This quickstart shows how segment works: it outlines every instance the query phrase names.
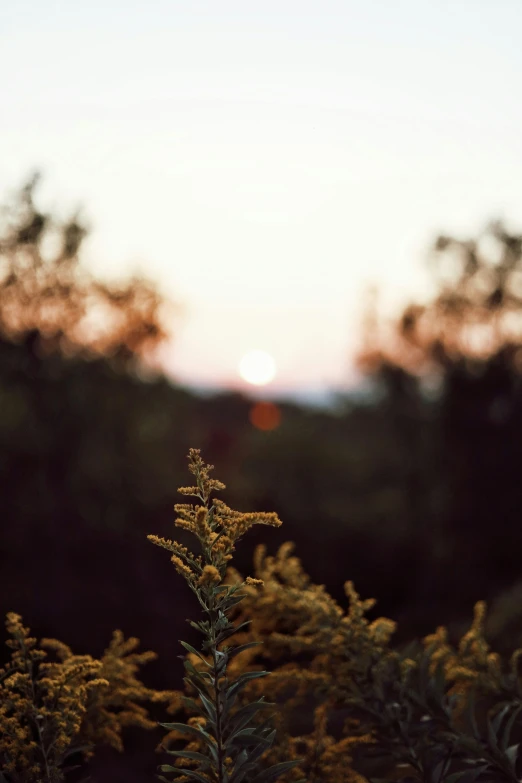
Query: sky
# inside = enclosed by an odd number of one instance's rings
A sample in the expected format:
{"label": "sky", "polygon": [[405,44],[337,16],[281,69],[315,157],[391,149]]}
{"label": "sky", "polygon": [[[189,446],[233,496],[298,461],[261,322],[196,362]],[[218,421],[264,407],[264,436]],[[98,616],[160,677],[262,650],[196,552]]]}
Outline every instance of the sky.
{"label": "sky", "polygon": [[246,351],[260,348],[272,355],[279,369],[270,391],[318,392],[355,383],[353,357],[360,343],[366,287],[376,283],[388,312],[430,289],[424,263],[428,247],[439,232],[473,236],[492,218],[503,218],[514,228],[522,227],[522,104],[519,98],[522,69],[522,3],[518,0],[262,0],[104,0],[53,2],[42,0],[2,0],[0,14],[0,195],[14,189],[35,169],[42,170],[41,204],[65,214],[80,206],[92,229],[85,251],[85,263],[102,278],[143,272],[181,305],[174,325],[175,339],[163,352],[166,369],[182,382],[201,386],[243,388],[236,369]]}

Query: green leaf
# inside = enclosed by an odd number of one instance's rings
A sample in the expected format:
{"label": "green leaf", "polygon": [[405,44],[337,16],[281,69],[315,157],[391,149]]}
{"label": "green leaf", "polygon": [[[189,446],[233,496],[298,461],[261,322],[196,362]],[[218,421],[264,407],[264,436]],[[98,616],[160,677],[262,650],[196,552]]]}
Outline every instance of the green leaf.
{"label": "green leaf", "polygon": [[241,602],[246,596],[246,594],[238,594],[231,596],[226,596],[220,601],[219,606],[223,611],[228,611]]}
{"label": "green leaf", "polygon": [[184,668],[194,677],[208,682],[212,682],[212,676],[210,672],[206,672],[197,670],[192,663],[188,660],[184,658]]}
{"label": "green leaf", "polygon": [[220,632],[225,630],[229,628],[233,628],[234,626],[228,618],[223,612],[220,607],[218,610],[218,616],[214,623],[214,629]]}
{"label": "green leaf", "polygon": [[260,773],[252,780],[252,783],[267,783],[267,781],[272,781],[276,779],[285,772],[297,766],[303,762],[303,759],[299,759],[280,763],[273,765]]}
{"label": "green leaf", "polygon": [[241,764],[237,765],[231,777],[230,783],[240,783],[245,780],[245,776],[251,772],[256,770],[258,760],[266,748],[262,747],[251,749],[247,752],[243,750],[238,759],[243,759]]}
{"label": "green leaf", "polygon": [[502,722],[505,717],[508,713],[511,707],[511,704],[506,704],[498,711],[492,721],[492,727],[496,735],[498,736]]}
{"label": "green leaf", "polygon": [[193,647],[189,644],[183,641],[179,640],[179,643],[189,652],[195,655],[204,663],[210,668],[212,664],[206,661],[204,657]]}
{"label": "green leaf", "polygon": [[190,686],[196,690],[198,694],[204,693],[208,698],[212,698],[212,694],[209,691],[204,683],[200,681],[196,681],[194,677],[188,676],[183,679],[184,683]]}
{"label": "green leaf", "polygon": [[217,650],[215,652],[216,657],[216,661],[215,674],[218,677],[225,673],[226,668],[228,661],[228,653]]}
{"label": "green leaf", "polygon": [[159,725],[170,731],[175,730],[196,738],[205,743],[216,764],[218,763],[218,757],[214,738],[209,734],[200,726],[196,727],[181,723],[160,723]]}
{"label": "green leaf", "polygon": [[505,750],[505,754],[514,772],[516,769],[516,765],[518,757],[518,750],[520,746],[520,742],[509,747]]}
{"label": "green leaf", "polygon": [[269,740],[256,734],[254,729],[244,729],[236,734],[226,742],[228,746],[231,743],[247,747],[254,745],[264,745],[265,749],[269,747],[271,743]]}
{"label": "green leaf", "polygon": [[205,621],[195,622],[191,620],[188,620],[189,624],[195,629],[204,634],[207,634],[209,631],[209,625],[208,621]]}
{"label": "green leaf", "polygon": [[230,779],[230,783],[241,783],[244,781],[245,777],[250,771],[255,770],[256,764],[255,762],[245,762],[234,772]]}
{"label": "green leaf", "polygon": [[[506,723],[500,745],[502,749],[506,749],[509,743],[512,730],[515,722],[522,708],[520,703],[513,711],[511,715]],[[515,706],[513,703],[511,706]]]}
{"label": "green leaf", "polygon": [[273,704],[265,701],[263,697],[257,701],[253,702],[242,707],[224,722],[226,730],[228,728],[230,738],[231,737],[243,728],[253,715],[261,709],[268,706],[276,706]]}
{"label": "green leaf", "polygon": [[235,763],[236,771],[240,767],[246,762],[248,761],[248,753],[246,749],[242,749],[238,755]]}
{"label": "green leaf", "polygon": [[205,709],[207,713],[214,725],[216,724],[216,709],[213,703],[201,692],[199,695]]}
{"label": "green leaf", "polygon": [[239,754],[236,760],[235,768],[230,779],[230,783],[241,783],[248,771],[255,768],[255,762],[249,762],[249,754],[244,748]]}
{"label": "green leaf", "polygon": [[251,642],[232,648],[228,651],[229,658],[230,660],[245,650],[259,646],[262,646],[263,643],[259,641],[254,641],[256,642]]}
{"label": "green leaf", "polygon": [[243,628],[251,624],[250,620],[243,622],[236,626],[232,626],[229,628],[222,631],[217,638],[217,642],[220,643],[226,639],[233,635]]}
{"label": "green leaf", "polygon": [[[234,595],[241,587],[241,584],[229,585],[231,584],[220,584],[215,588],[216,594]],[[219,534],[221,537],[222,533]]]}
{"label": "green leaf", "polygon": [[211,737],[203,728],[191,726],[183,723],[159,723],[160,726],[170,731],[176,730],[181,733],[190,735],[204,741],[212,746],[215,744]]}
{"label": "green leaf", "polygon": [[242,674],[227,688],[226,695],[227,699],[236,695],[248,682],[268,675],[269,673],[265,671],[252,671],[250,672],[246,672]]}
{"label": "green leaf", "polygon": [[194,669],[194,667],[187,661],[185,661],[185,668],[188,673],[187,677],[184,678],[185,682],[193,686],[198,692],[198,693],[203,692],[208,698],[212,698],[212,694],[208,691],[207,682],[210,686],[214,686],[214,678],[210,672],[205,672],[201,673]]}

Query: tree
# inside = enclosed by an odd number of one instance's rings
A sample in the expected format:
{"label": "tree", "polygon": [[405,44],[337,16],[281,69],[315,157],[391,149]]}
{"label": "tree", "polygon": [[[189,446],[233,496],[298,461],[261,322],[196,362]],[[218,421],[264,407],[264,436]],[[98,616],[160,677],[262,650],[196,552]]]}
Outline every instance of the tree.
{"label": "tree", "polygon": [[477,239],[464,240],[443,236],[437,237],[431,257],[435,295],[426,304],[412,303],[406,307],[386,337],[375,318],[367,320],[374,330],[361,357],[361,364],[372,372],[388,363],[402,368],[412,375],[423,378],[430,374],[438,375],[442,383],[447,379],[452,369],[463,363],[469,372],[478,375],[500,355],[509,369],[518,375],[522,370],[522,235],[510,233],[500,221],[490,224]]}
{"label": "tree", "polygon": [[[439,502],[436,513],[419,501],[417,527],[425,542],[425,557],[430,560],[430,567],[423,567],[420,588],[423,599],[445,596],[446,601],[470,601],[487,586],[488,595],[511,583],[520,573],[518,553],[522,542],[522,485],[519,479],[519,467],[522,462],[522,235],[514,234],[499,222],[490,224],[477,239],[464,240],[443,236],[437,239],[431,259],[435,293],[428,302],[411,302],[391,325],[377,316],[368,321],[367,343],[360,357],[361,366],[380,383],[391,416],[401,410],[412,426],[400,428],[402,434],[415,432],[415,425],[429,409],[437,422],[430,436],[439,439],[440,459],[436,470],[425,460],[416,438],[410,436],[411,462],[418,477],[417,486],[428,484],[438,488]],[[437,395],[426,395],[426,388],[437,389]]]}
{"label": "tree", "polygon": [[35,203],[35,193],[40,177],[35,174],[0,215],[0,334],[8,339],[17,341],[33,333],[40,349],[49,352],[57,349],[66,354],[87,357],[111,357],[113,361],[126,366],[149,355],[154,348],[169,335],[169,305],[162,297],[154,284],[140,277],[117,283],[107,284],[92,277],[80,262],[80,251],[88,230],[76,214],[64,222],[39,210]]}

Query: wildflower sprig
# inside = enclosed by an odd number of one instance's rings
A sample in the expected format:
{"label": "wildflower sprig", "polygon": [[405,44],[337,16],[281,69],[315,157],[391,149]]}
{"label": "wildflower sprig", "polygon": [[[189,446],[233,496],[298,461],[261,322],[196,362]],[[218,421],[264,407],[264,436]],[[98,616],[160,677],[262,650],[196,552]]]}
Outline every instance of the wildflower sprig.
{"label": "wildflower sprig", "polygon": [[29,635],[29,629],[22,625],[22,617],[10,612],[7,616],[6,626],[11,638],[6,642],[12,651],[11,661],[0,671],[0,770],[8,775],[10,780],[25,783],[40,781],[44,783],[57,783],[63,779],[67,759],[77,751],[73,742],[78,738],[82,721],[91,692],[108,686],[108,681],[100,676],[101,663],[88,656],[68,656],[58,664],[47,661],[47,653],[37,646],[37,640]]}
{"label": "wildflower sprig", "polygon": [[125,639],[121,631],[115,631],[111,642],[100,661],[88,655],[75,655],[67,645],[55,639],[43,639],[38,643],[23,624],[21,616],[12,612],[7,614],[6,627],[10,637],[6,643],[11,651],[11,658],[0,671],[0,780],[12,783],[59,783],[63,781],[72,761],[80,763],[88,759],[97,745],[109,745],[122,752],[122,732],[128,725],[152,730],[155,726],[142,702],[172,701],[172,693],[147,689],[138,678],[140,667],[157,656],[151,652],[135,652],[140,640],[135,638]]}
{"label": "wildflower sprig", "polygon": [[186,723],[166,723],[161,725],[170,731],[169,739],[186,738],[190,742],[184,750],[168,750],[177,760],[174,765],[161,765],[160,771],[174,773],[174,779],[193,780],[201,783],[263,783],[276,780],[279,776],[296,765],[296,761],[281,762],[261,770],[259,761],[274,740],[275,732],[268,724],[253,721],[258,712],[270,704],[262,697],[256,701],[238,706],[238,697],[250,681],[267,676],[267,671],[247,671],[234,678],[229,677],[228,664],[243,652],[260,643],[254,642],[233,646],[224,643],[235,633],[248,625],[248,621],[235,626],[228,615],[245,597],[243,586],[262,586],[262,580],[249,578],[236,584],[223,583],[237,541],[256,523],[278,527],[282,524],[276,513],[244,513],[232,510],[223,501],[213,498],[213,493],[225,489],[224,483],[210,477],[213,466],[203,463],[199,450],[191,449],[188,456],[190,471],[195,478],[195,485],[181,488],[180,493],[200,500],[198,505],[186,503],[176,504],[176,526],[193,534],[198,542],[200,553],[196,555],[177,542],[154,536],[147,536],[151,542],[168,550],[175,568],[185,579],[196,596],[205,616],[203,620],[189,623],[204,636],[200,652],[185,642],[180,642],[188,654],[184,662],[186,672],[185,683],[197,698],[185,698],[185,705],[197,716]]}

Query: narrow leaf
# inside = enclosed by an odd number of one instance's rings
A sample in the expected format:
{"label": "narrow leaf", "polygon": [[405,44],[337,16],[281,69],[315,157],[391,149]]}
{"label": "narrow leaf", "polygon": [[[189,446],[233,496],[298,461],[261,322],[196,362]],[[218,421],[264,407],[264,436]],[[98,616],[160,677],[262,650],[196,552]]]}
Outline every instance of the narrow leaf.
{"label": "narrow leaf", "polygon": [[501,748],[506,749],[509,743],[512,730],[515,722],[522,708],[522,705],[519,704],[513,711],[513,712],[506,723],[501,741]]}
{"label": "narrow leaf", "polygon": [[229,659],[231,659],[247,649],[253,648],[262,645],[263,643],[259,641],[250,642],[233,648],[229,650]]}
{"label": "narrow leaf", "polygon": [[210,663],[206,661],[204,657],[193,647],[189,644],[185,642],[180,640],[180,644],[189,652],[195,655],[206,665],[210,667],[211,665]]}
{"label": "narrow leaf", "polygon": [[255,713],[267,706],[274,706],[274,704],[264,701],[264,698],[261,699],[255,702],[248,704],[241,708],[225,722],[225,727],[227,727],[229,731],[229,736],[233,736],[235,732],[237,732],[241,730]]}
{"label": "narrow leaf", "polygon": [[248,626],[252,622],[249,620],[243,622],[236,626],[232,626],[232,627],[225,630],[220,633],[217,640],[219,644],[226,639],[233,635],[243,628]]}
{"label": "narrow leaf", "polygon": [[266,783],[269,781],[275,780],[285,772],[302,763],[303,759],[295,760],[283,762],[273,765],[260,773],[252,780],[252,783]]}
{"label": "narrow leaf", "polygon": [[520,744],[520,742],[509,747],[505,750],[505,754],[514,772],[516,768],[516,764],[518,756],[518,751]]}
{"label": "narrow leaf", "polygon": [[233,743],[242,746],[262,745],[266,748],[270,746],[270,741],[253,733],[253,730],[244,730],[239,732],[227,741],[227,746]]}
{"label": "narrow leaf", "polygon": [[216,723],[216,709],[214,705],[203,693],[199,693],[200,697],[203,704],[208,715],[214,724]]}

